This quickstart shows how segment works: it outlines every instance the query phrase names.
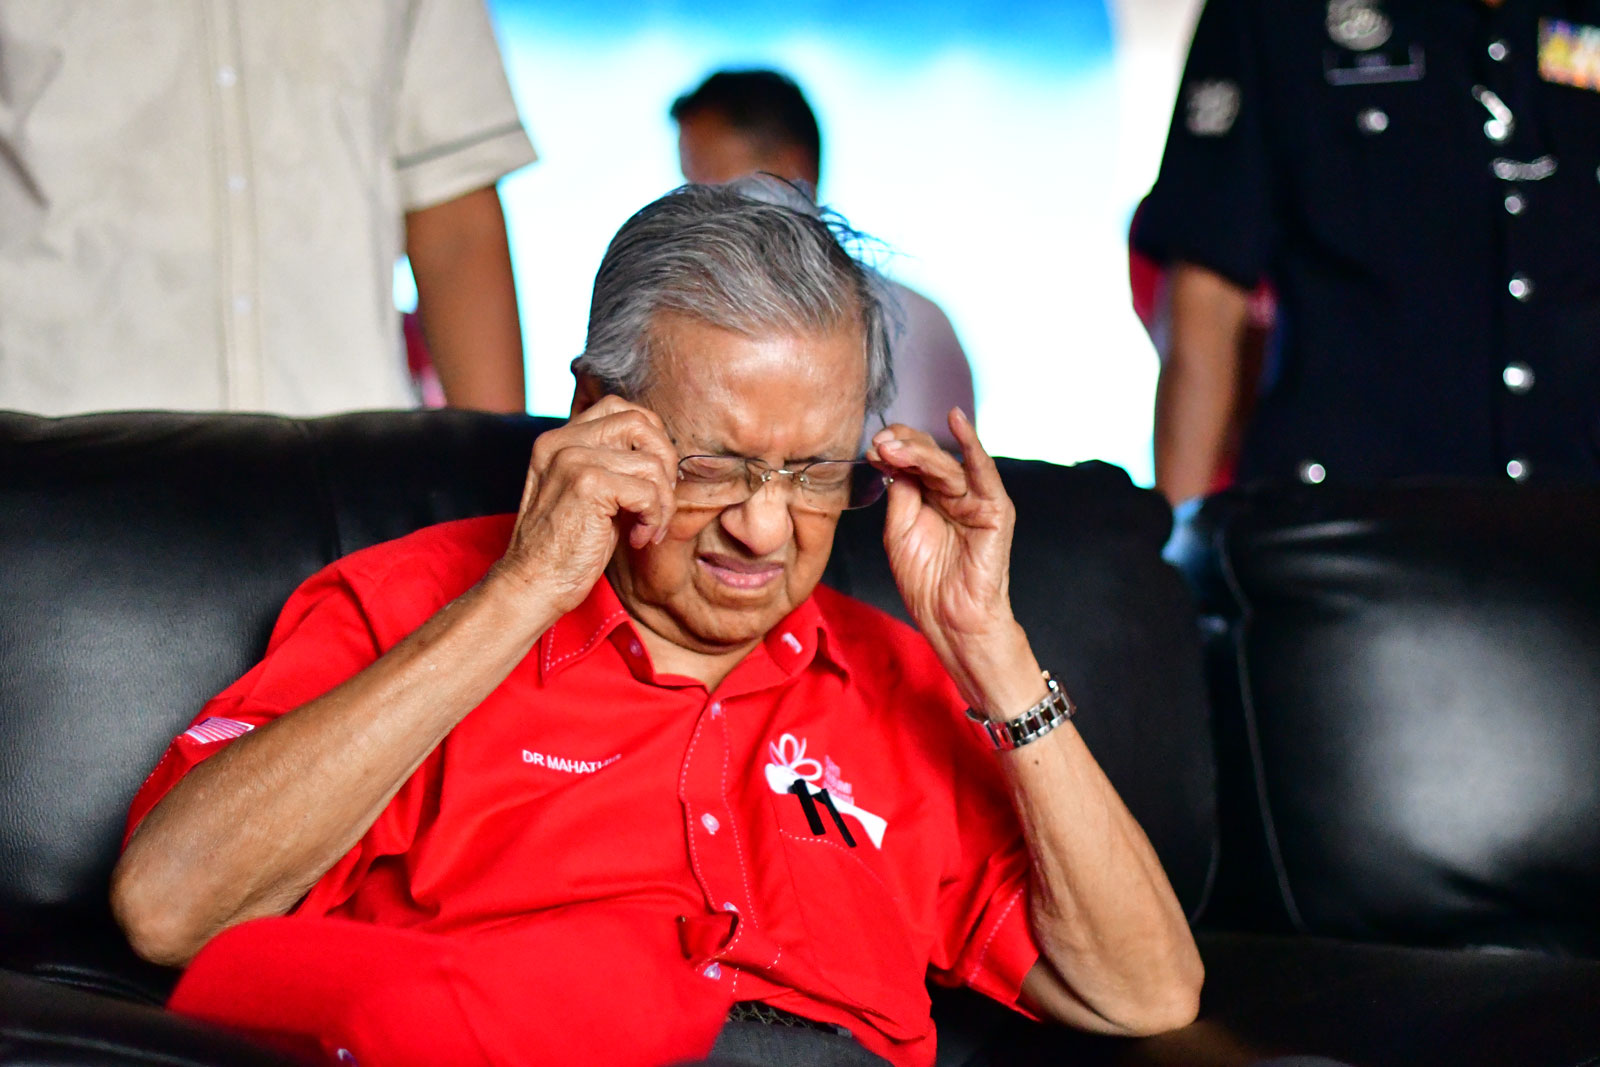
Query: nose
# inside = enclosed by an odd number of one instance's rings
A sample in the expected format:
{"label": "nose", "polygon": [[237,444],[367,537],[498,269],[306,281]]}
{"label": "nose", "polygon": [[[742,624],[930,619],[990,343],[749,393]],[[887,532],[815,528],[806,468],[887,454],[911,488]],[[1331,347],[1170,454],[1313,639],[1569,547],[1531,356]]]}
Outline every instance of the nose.
{"label": "nose", "polygon": [[794,533],[788,502],[788,493],[793,490],[782,477],[765,483],[744,503],[724,509],[720,517],[721,526],[732,537],[741,543],[751,555],[759,558],[775,555],[786,546]]}

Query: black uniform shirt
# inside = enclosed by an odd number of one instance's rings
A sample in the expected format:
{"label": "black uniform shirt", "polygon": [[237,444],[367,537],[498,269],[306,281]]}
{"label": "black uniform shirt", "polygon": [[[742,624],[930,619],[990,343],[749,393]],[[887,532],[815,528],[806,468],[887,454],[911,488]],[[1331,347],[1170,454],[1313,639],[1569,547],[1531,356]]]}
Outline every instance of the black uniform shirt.
{"label": "black uniform shirt", "polygon": [[1249,288],[1264,276],[1277,288],[1280,312],[1260,401],[1245,440],[1239,478],[1367,479],[1418,476],[1600,481],[1600,0],[1507,0],[1498,8],[1472,0],[1209,0],[1198,23],[1159,176],[1134,238],[1141,250],[1164,261],[1192,261]]}

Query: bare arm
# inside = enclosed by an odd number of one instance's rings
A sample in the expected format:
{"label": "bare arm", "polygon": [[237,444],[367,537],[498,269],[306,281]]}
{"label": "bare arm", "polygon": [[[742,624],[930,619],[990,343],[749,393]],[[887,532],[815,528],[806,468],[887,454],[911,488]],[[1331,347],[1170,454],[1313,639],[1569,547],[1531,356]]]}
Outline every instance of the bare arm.
{"label": "bare arm", "polygon": [[247,919],[286,913],[368,829],[401,786],[452,728],[499,685],[554,620],[580,602],[597,581],[623,532],[640,545],[668,523],[675,506],[670,478],[677,459],[658,417],[610,397],[536,443],[524,498],[508,552],[478,584],[348,682],[237,740],[189,773],[142,821],[112,876],[112,908],[137,953],[162,964],[185,964],[216,932]]}
{"label": "bare arm", "polygon": [[[1044,958],[1027,976],[1023,995],[1045,1014],[1080,1028],[1120,1034],[1148,1034],[1187,1025],[1196,1016],[1203,969],[1187,922],[1153,849],[1070,723],[1037,742],[996,757],[1002,763],[1029,848],[1032,874],[1031,921]],[[885,466],[908,475],[893,482],[884,539],[906,606],[970,705],[1000,721],[1020,714],[1046,694],[1037,662],[1009,604],[1009,560],[1015,510],[970,423],[953,415],[949,424],[964,453],[963,462],[939,450],[929,437],[897,424],[874,437],[874,454]]]}
{"label": "bare arm", "polygon": [[1248,292],[1208,269],[1186,263],[1175,264],[1169,284],[1169,338],[1157,387],[1154,433],[1156,487],[1174,504],[1208,492],[1222,462],[1234,416],[1240,405],[1240,353],[1248,319]]}
{"label": "bare arm", "polygon": [[517,304],[503,214],[497,190],[491,185],[453,200],[406,214],[406,244],[418,290],[418,311],[429,350],[449,406],[504,412],[523,412],[526,408],[523,359]]}

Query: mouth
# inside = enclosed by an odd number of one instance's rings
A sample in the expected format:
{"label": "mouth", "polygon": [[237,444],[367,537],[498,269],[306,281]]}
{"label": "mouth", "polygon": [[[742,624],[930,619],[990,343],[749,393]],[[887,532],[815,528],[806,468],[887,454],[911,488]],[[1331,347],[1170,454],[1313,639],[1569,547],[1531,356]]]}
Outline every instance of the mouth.
{"label": "mouth", "polygon": [[750,591],[763,589],[780,578],[784,570],[783,564],[772,561],[750,561],[718,553],[708,553],[697,557],[698,564],[706,573],[721,585],[735,590]]}

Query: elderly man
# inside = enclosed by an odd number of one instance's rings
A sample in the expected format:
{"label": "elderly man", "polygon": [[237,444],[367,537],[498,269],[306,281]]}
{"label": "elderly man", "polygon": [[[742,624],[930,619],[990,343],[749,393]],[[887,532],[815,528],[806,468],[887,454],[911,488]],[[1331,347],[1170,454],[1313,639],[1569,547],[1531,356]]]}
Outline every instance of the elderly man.
{"label": "elderly man", "polygon": [[[749,180],[726,187],[688,186],[642,209],[614,238],[598,274],[570,423],[538,439],[518,514],[439,525],[340,560],[306,583],[287,604],[263,662],[212,702],[173,745],[134,802],[126,851],[113,880],[113,904],[135,948],[153,961],[190,965],[172,1006],[367,1063],[660,1063],[712,1053],[741,1061],[930,1064],[935,1050],[924,981],[962,982],[1026,1012],[1109,1033],[1149,1033],[1192,1020],[1202,973],[1184,918],[1152,849],[1068,721],[1071,705],[1038,664],[1007,600],[1012,503],[964,414],[949,417],[964,460],[900,424],[877,433],[864,460],[855,454],[865,417],[885,406],[893,386],[875,282],[824,220],[783,206]],[[884,545],[917,631],[819,586],[840,512],[888,493]]]}

